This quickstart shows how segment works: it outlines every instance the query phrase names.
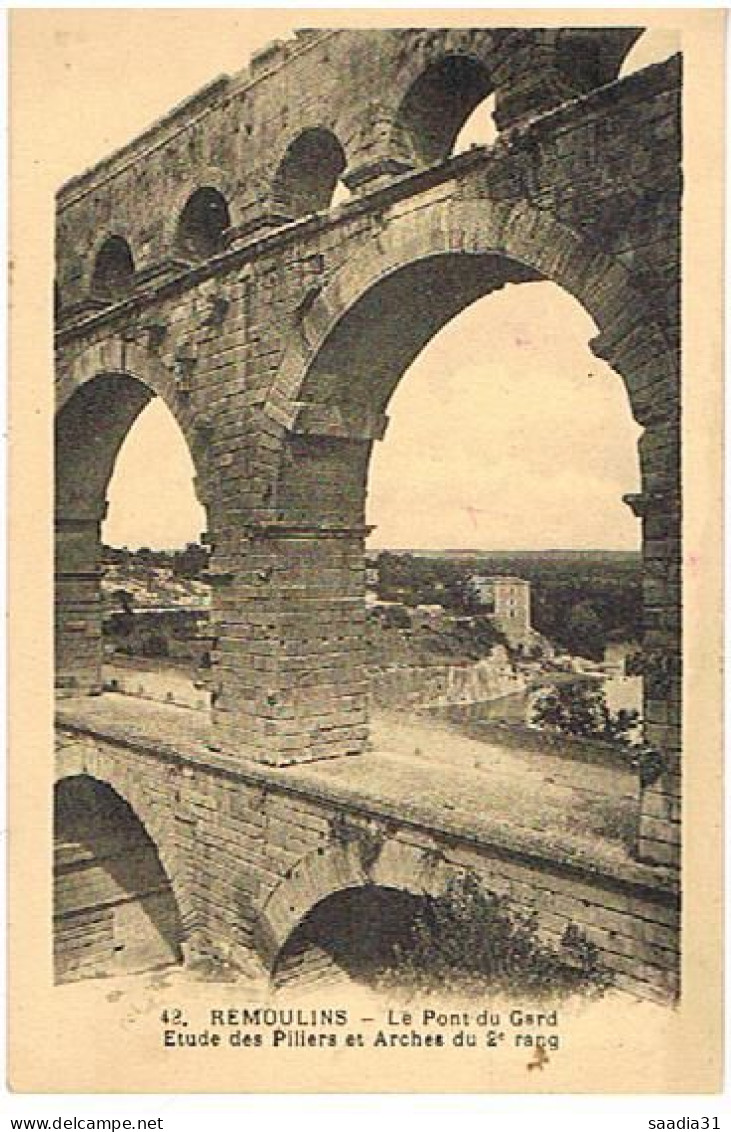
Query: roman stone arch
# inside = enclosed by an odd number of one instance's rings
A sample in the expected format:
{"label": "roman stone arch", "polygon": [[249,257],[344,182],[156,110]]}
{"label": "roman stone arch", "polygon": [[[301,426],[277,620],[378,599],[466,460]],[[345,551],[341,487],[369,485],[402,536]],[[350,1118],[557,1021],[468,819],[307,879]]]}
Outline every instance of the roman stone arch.
{"label": "roman stone arch", "polygon": [[[446,159],[458,134],[471,112],[491,94],[495,98],[494,121],[498,130],[509,128],[528,114],[536,114],[612,81],[641,29],[617,27],[597,35],[596,29],[424,29],[408,33],[410,50],[397,53],[388,85],[379,95],[377,120],[387,138],[374,139],[381,162],[370,159],[370,176],[385,171],[390,160],[403,168],[419,167]],[[354,181],[366,180],[366,172],[353,172]]]}
{"label": "roman stone arch", "polygon": [[143,382],[150,389],[152,394],[161,396],[185,433],[189,426],[188,418],[177,402],[175,376],[163,363],[157,355],[129,335],[111,336],[89,344],[78,350],[70,350],[57,369],[55,394],[57,415],[61,413],[71,397],[86,384],[102,374],[109,373],[127,374]]}
{"label": "roman stone arch", "polygon": [[90,285],[91,297],[104,302],[115,302],[125,297],[131,290],[134,285],[135,273],[134,257],[129,242],[120,234],[114,234],[107,237],[98,249],[94,257]]}
{"label": "roman stone arch", "polygon": [[124,290],[120,288],[117,299],[125,297],[126,293],[132,289],[135,281],[135,272],[138,266],[134,236],[128,229],[127,225],[120,221],[106,224],[96,232],[79,257],[78,283],[75,290],[81,301],[90,301],[98,306],[111,300],[100,295],[96,282],[98,270],[110,249],[117,251],[120,264],[123,256],[127,266]]}
{"label": "roman stone arch", "polygon": [[[427,264],[452,263],[459,267],[435,301],[421,342],[404,347],[404,356],[392,359],[392,365],[405,367],[432,335],[466,304],[511,280],[548,279],[573,295],[594,319],[599,333],[590,346],[623,376],[636,421],[648,426],[665,407],[670,415],[678,401],[677,355],[663,325],[657,320],[647,287],[638,288],[627,268],[548,214],[525,203],[511,205],[488,201],[458,201],[442,203],[386,224],[368,249],[336,274],[303,315],[297,332],[292,335],[264,412],[281,434],[307,430],[302,420],[319,408],[330,411],[330,436],[348,438],[350,429],[344,411],[335,422],[335,408],[345,405],[352,390],[352,366],[343,358],[344,373],[324,372],[321,362],[323,353],[362,301],[399,272]],[[492,258],[499,270],[467,284],[456,305],[450,295],[480,257]],[[386,426],[382,420],[363,420],[358,423],[371,430]]]}
{"label": "roman stone arch", "polygon": [[349,164],[343,180],[354,190],[386,183],[390,177],[430,164],[447,156],[457,134],[471,112],[493,89],[493,59],[500,56],[497,46],[504,33],[486,29],[423,29],[406,33],[407,46],[394,44],[394,53],[388,64],[388,81],[383,83],[376,67],[370,76],[369,103],[345,102],[339,127],[347,144]]}
{"label": "roman stone arch", "polygon": [[208,259],[224,250],[224,235],[231,226],[231,218],[229,206],[225,196],[216,188],[210,185],[203,185],[192,192],[186,201],[178,217],[175,235],[174,252],[187,260],[196,261]]}
{"label": "roman stone arch", "polygon": [[90,949],[105,952],[98,959],[103,969],[124,946],[113,947],[120,932],[139,962],[182,961],[185,940],[193,921],[174,839],[174,824],[129,772],[96,749],[77,753],[72,761],[60,759],[54,783],[58,809],[54,824],[54,842],[56,854],[54,947],[59,977],[79,977],[87,966],[86,949],[78,950],[79,940]]}
{"label": "roman stone arch", "polygon": [[293,138],[288,140],[276,165],[270,191],[273,209],[279,214],[295,219],[329,208],[338,181],[347,166],[346,152],[334,131],[325,126],[318,125],[300,129]]}
{"label": "roman stone arch", "polygon": [[56,659],[58,691],[73,695],[101,691],[100,531],[106,512],[106,492],[118,452],[140,413],[156,395],[162,398],[187,441],[197,473],[195,486],[200,503],[207,505],[207,469],[204,443],[195,429],[195,419],[188,408],[182,409],[176,393],[175,375],[141,345],[119,337],[81,350],[59,374],[55,437],[56,612]]}
{"label": "roman stone arch", "polygon": [[224,201],[229,211],[230,226],[238,223],[237,198],[235,182],[231,172],[214,165],[197,165],[192,169],[187,169],[184,177],[176,179],[175,184],[166,195],[167,206],[164,215],[162,244],[167,254],[175,254],[180,220],[186,206],[196,193],[205,188],[216,191]]}
{"label": "roman stone arch", "polygon": [[69,758],[64,750],[57,759],[53,785],[75,778],[88,777],[110,788],[134,813],[154,844],[162,866],[173,887],[177,901],[182,913],[188,902],[181,876],[181,866],[174,841],[174,824],[171,820],[169,808],[155,803],[129,765],[115,759],[101,748],[87,744],[75,743]]}
{"label": "roman stone arch", "polygon": [[303,857],[291,871],[289,876],[278,884],[262,908],[256,926],[255,935],[257,950],[266,968],[271,972],[275,966],[280,953],[293,933],[318,904],[341,892],[373,886],[420,896],[438,896],[444,892],[448,878],[460,872],[460,868],[446,866],[424,849],[400,840],[368,837],[367,831],[362,838],[356,835],[345,843],[332,843]]}
{"label": "roman stone arch", "polygon": [[[558,220],[526,203],[460,200],[443,202],[386,221],[367,250],[341,268],[312,302],[292,334],[265,411],[269,417],[268,434],[281,436],[280,454],[269,451],[274,518],[297,529],[318,551],[318,578],[328,569],[339,582],[329,587],[335,639],[348,648],[352,685],[361,697],[355,725],[360,735],[365,718],[364,682],[358,675],[357,649],[362,622],[362,596],[353,565],[363,557],[365,500],[372,442],[385,434],[388,400],[406,368],[435,333],[466,305],[506,283],[546,278],[573,295],[592,316],[599,332],[590,347],[624,378],[632,414],[645,431],[638,443],[643,492],[627,500],[643,523],[645,633],[649,668],[646,681],[645,714],[647,742],[663,752],[665,773],[676,784],[680,705],[679,492],[679,356],[673,328],[662,322],[654,300],[663,289],[644,274],[641,286],[622,263]],[[668,788],[652,822],[676,821],[673,784]],[[338,693],[331,686],[325,693],[328,702]]]}
{"label": "roman stone arch", "polygon": [[470,51],[455,51],[440,56],[426,65],[409,87],[398,109],[395,124],[396,135],[401,141],[407,154],[417,166],[442,161],[450,154],[458,133],[471,114],[495,89],[488,66],[477,54]]}
{"label": "roman stone arch", "polygon": [[[269,403],[292,437],[329,436],[331,455],[337,441],[365,442],[380,437],[385,429],[387,403],[401,374],[434,333],[465,305],[507,283],[546,278],[572,294],[593,317],[599,332],[590,346],[624,378],[633,415],[650,433],[678,415],[677,355],[665,329],[655,316],[652,300],[620,263],[593,247],[572,230],[526,205],[505,206],[476,202],[456,202],[427,210],[406,222],[389,224],[367,252],[337,274],[304,315],[298,335],[290,341]],[[645,458],[654,445],[645,438],[639,446],[643,478],[653,490],[667,491],[674,486],[671,463],[667,468]],[[367,336],[377,311],[395,312],[401,329],[389,337],[386,316],[379,315],[379,357],[373,358]],[[290,462],[274,493],[279,506],[287,507],[288,495],[284,480],[296,466]]]}

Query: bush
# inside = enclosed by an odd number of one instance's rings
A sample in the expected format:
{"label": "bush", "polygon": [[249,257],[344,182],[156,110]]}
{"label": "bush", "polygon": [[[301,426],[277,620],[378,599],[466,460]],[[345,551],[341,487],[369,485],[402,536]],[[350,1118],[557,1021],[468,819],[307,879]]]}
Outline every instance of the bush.
{"label": "bush", "polygon": [[628,745],[639,720],[639,714],[635,711],[621,710],[614,716],[608,708],[604,691],[600,688],[577,681],[559,685],[550,689],[537,699],[533,707],[532,722],[541,727],[576,737],[594,739],[617,743],[624,746]]}
{"label": "bush", "polygon": [[514,994],[530,994],[534,997],[560,997],[576,993],[594,997],[602,995],[612,980],[600,964],[598,950],[574,924],[568,927],[560,950],[549,947],[539,939],[536,915],[519,912],[498,896],[482,888],[478,878],[468,873],[452,881],[443,896],[425,899],[424,911],[416,916],[411,926],[408,940],[395,948],[393,965],[381,974],[378,983],[384,989],[402,988],[418,993],[438,992],[448,994],[490,990]]}

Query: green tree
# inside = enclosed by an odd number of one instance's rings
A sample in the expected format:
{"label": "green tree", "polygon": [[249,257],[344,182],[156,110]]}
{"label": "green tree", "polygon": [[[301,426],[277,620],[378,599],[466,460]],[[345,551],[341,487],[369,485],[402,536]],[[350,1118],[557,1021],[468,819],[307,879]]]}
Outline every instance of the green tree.
{"label": "green tree", "polygon": [[537,698],[533,708],[532,719],[538,726],[567,735],[583,738],[594,738],[626,745],[630,740],[639,719],[637,711],[620,710],[615,716],[609,710],[604,692],[601,688],[589,685],[584,682],[575,681],[553,687]]}
{"label": "green tree", "polygon": [[415,916],[403,939],[395,943],[393,956],[376,981],[382,989],[397,988],[420,994],[479,993],[488,989],[510,994],[532,994],[538,999],[564,997],[576,993],[594,997],[602,995],[612,980],[600,963],[598,949],[583,938],[578,930],[566,931],[558,948],[547,945],[540,937],[536,914],[517,910],[503,898],[485,889],[477,877],[469,873],[451,879],[443,895],[426,899],[423,911]]}
{"label": "green tree", "polygon": [[567,626],[568,639],[571,643],[571,650],[574,654],[586,656],[598,659],[603,655],[605,635],[603,624],[594,607],[587,601],[582,601],[572,607],[569,614]]}

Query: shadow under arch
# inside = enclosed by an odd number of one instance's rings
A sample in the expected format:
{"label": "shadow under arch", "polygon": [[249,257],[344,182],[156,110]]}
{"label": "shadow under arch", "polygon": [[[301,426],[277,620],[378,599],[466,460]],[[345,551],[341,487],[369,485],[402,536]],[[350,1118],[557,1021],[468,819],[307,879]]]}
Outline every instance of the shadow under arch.
{"label": "shadow under arch", "polygon": [[154,844],[162,866],[176,892],[176,897],[181,909],[186,901],[178,883],[179,867],[176,851],[165,825],[165,815],[146,798],[132,767],[122,774],[116,764],[97,752],[93,753],[84,746],[72,744],[57,757],[54,778],[54,788],[68,780],[76,778],[88,778],[113,791],[135,814]]}
{"label": "shadow under arch", "polygon": [[346,157],[342,145],[332,131],[323,127],[312,127],[301,131],[288,145],[274,176],[271,193],[276,209],[293,220],[328,208],[331,204],[340,178],[346,167]]}
{"label": "shadow under arch", "polygon": [[132,251],[126,239],[118,235],[111,235],[103,242],[94,259],[90,286],[92,297],[106,303],[111,303],[124,298],[134,285],[135,267]]}
{"label": "shadow under arch", "polygon": [[54,791],[54,945],[57,980],[156,968],[182,962],[183,922],[175,885],[175,867],[158,824],[137,796],[132,803],[118,784],[78,766],[77,772],[59,776]]}
{"label": "shadow under arch", "polygon": [[384,885],[369,884],[358,887],[342,889],[326,897],[312,908],[285,943],[276,960],[271,978],[274,989],[323,982],[344,979],[369,986],[380,973],[395,969],[412,948],[414,941],[429,912],[429,901],[427,897]]}
{"label": "shadow under arch", "polygon": [[175,239],[175,251],[185,258],[196,261],[210,258],[224,249],[224,234],[231,225],[230,209],[226,198],[218,188],[211,186],[203,186],[191,193],[182,209],[177,224]]}

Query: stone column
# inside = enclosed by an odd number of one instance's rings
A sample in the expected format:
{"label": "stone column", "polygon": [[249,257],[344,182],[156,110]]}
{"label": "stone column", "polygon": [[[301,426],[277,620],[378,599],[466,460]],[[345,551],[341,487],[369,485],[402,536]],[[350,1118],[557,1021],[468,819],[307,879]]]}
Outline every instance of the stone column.
{"label": "stone column", "polygon": [[228,558],[229,571],[223,572],[221,556],[212,563],[210,577],[214,587],[213,621],[219,637],[214,655],[214,704],[215,742],[228,752],[276,766],[360,753],[367,742],[367,689],[364,674],[364,528],[273,521],[248,525],[239,542],[239,554]]}
{"label": "stone column", "polygon": [[102,571],[100,565],[100,531],[103,515],[96,516],[57,517],[55,527],[56,572],[55,577],[55,675],[57,694],[64,696],[98,694],[102,689],[102,612],[100,582]]}
{"label": "stone column", "polygon": [[648,750],[640,758],[640,806],[638,856],[649,862],[678,868],[680,859],[681,737],[681,612],[681,516],[679,482],[679,429],[677,420],[668,416],[654,419],[640,441],[645,486],[642,494],[625,498],[642,522],[643,534],[643,576],[644,618],[643,655],[645,740]]}
{"label": "stone column", "polygon": [[348,167],[341,178],[352,194],[366,193],[390,183],[394,178],[413,171],[417,165],[411,154],[409,139],[394,131],[392,115],[377,106],[363,107],[359,108],[359,119],[352,124],[352,135],[349,142],[349,158]]}

